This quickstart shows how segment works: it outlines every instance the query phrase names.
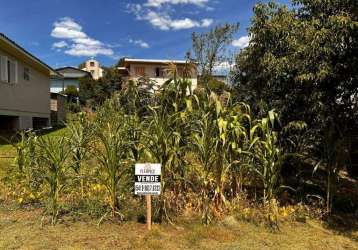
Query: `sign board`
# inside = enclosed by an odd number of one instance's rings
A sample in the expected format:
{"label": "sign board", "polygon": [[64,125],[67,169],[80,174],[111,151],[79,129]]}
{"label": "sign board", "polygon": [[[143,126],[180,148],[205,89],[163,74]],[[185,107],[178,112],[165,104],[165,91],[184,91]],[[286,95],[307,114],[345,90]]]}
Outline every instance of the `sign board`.
{"label": "sign board", "polygon": [[135,194],[138,195],[160,195],[161,189],[161,164],[154,164],[146,163],[142,164],[135,164]]}

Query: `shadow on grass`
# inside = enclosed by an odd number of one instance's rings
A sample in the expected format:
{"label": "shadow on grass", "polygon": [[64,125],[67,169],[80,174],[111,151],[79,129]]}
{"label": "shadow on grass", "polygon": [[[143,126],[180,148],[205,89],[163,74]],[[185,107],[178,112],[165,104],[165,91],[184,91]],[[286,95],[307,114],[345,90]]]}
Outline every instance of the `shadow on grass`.
{"label": "shadow on grass", "polygon": [[[18,142],[19,138],[19,131],[8,131],[0,130],[0,146],[3,145],[9,145],[9,144]],[[33,131],[36,135],[41,136],[49,134],[60,130],[66,127],[64,126],[55,126],[57,127],[53,127],[36,130]]]}
{"label": "shadow on grass", "polygon": [[340,176],[340,180],[337,187],[337,192],[334,198],[333,205],[333,213],[325,218],[325,227],[335,231],[338,233],[351,238],[358,242],[358,180],[354,178],[349,177],[349,174],[344,173]]}
{"label": "shadow on grass", "polygon": [[358,242],[358,219],[356,214],[345,214],[341,213],[339,214],[333,214],[326,218],[325,222],[324,227],[328,229],[336,232],[336,233],[352,239]]}

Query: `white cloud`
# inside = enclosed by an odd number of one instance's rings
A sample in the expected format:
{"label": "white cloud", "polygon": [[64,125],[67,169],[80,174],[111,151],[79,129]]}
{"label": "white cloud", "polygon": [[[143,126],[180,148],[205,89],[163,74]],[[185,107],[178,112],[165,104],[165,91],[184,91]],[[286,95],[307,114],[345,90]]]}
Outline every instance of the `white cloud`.
{"label": "white cloud", "polygon": [[187,18],[183,18],[185,19],[173,20],[171,20],[170,25],[174,30],[187,29],[189,29],[195,27],[199,27],[200,25],[200,23],[191,19]]}
{"label": "white cloud", "polygon": [[51,33],[51,36],[57,38],[66,39],[85,38],[88,36],[82,31],[82,27],[78,24],[72,19],[68,17],[64,17],[54,23],[54,28]]}
{"label": "white cloud", "polygon": [[105,45],[109,48],[115,48],[122,47],[122,45],[118,43],[114,44],[107,44]]}
{"label": "white cloud", "polygon": [[202,19],[202,21],[201,26],[204,27],[208,27],[213,23],[213,19],[209,19],[205,18],[206,19]]}
{"label": "white cloud", "polygon": [[191,4],[200,7],[205,7],[209,0],[147,0],[147,2],[143,4],[128,4],[127,9],[136,16],[137,20],[144,20],[149,22],[153,26],[162,30],[175,30],[188,29],[198,27],[209,27],[213,23],[213,19],[206,18],[199,20],[195,20],[188,17],[178,18],[173,18],[170,13],[174,11],[171,6],[180,4],[185,5]]}
{"label": "white cloud", "polygon": [[55,48],[60,48],[58,49],[68,47],[68,43],[65,41],[61,41],[53,43],[52,47]]}
{"label": "white cloud", "polygon": [[223,61],[225,62],[216,63],[213,68],[213,73],[216,75],[226,75],[232,70],[235,65],[236,64],[231,63],[227,61]]}
{"label": "white cloud", "polygon": [[55,38],[64,39],[64,40],[54,43],[52,47],[59,49],[63,48],[67,48],[64,52],[69,55],[76,56],[95,56],[99,55],[112,56],[114,53],[109,44],[105,44],[100,41],[90,37],[82,30],[82,26],[75,22],[71,17],[65,17],[60,19],[54,23],[54,27],[50,35]]}
{"label": "white cloud", "polygon": [[248,46],[250,41],[250,40],[249,36],[243,36],[238,39],[233,41],[232,44],[235,47],[240,47],[238,48],[242,49]]}
{"label": "white cloud", "polygon": [[137,17],[138,20],[146,20],[150,22],[153,26],[158,28],[162,30],[175,30],[188,29],[198,27],[206,27],[210,26],[213,22],[213,20],[211,19],[202,19],[201,21],[197,21],[189,18],[177,19],[172,19],[170,15],[164,12],[157,12],[151,10],[147,12],[142,14],[138,14]]}
{"label": "white cloud", "polygon": [[163,6],[165,4],[170,4],[174,5],[183,4],[191,4],[203,7],[207,4],[209,0],[147,0],[147,2],[143,5],[150,7],[155,7],[159,8]]}
{"label": "white cloud", "polygon": [[80,44],[88,46],[100,46],[103,44],[99,41],[88,37],[84,38],[79,38],[73,39],[73,42],[77,44]]}
{"label": "white cloud", "polygon": [[137,45],[143,48],[148,48],[150,47],[148,43],[140,39],[138,40],[134,40],[130,39],[129,42],[133,44]]}
{"label": "white cloud", "polygon": [[66,54],[74,56],[88,56],[88,57],[92,56],[103,55],[107,56],[111,56],[113,55],[113,51],[111,49],[102,47],[103,46],[90,46],[90,47],[84,44],[73,44],[69,49],[65,51]]}

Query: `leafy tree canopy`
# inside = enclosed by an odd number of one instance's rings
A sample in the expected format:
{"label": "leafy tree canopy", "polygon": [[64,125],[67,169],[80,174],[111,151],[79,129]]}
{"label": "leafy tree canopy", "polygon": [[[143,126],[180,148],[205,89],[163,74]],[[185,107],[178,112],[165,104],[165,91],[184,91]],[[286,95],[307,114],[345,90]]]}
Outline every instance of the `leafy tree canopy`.
{"label": "leafy tree canopy", "polygon": [[104,72],[104,76],[97,80],[90,78],[84,78],[80,80],[80,92],[79,94],[81,102],[86,102],[93,106],[103,103],[107,99],[116,91],[121,89],[122,81],[120,73],[116,67],[108,67]]}
{"label": "leafy tree canopy", "polygon": [[237,58],[236,84],[240,97],[259,107],[260,106],[273,107],[281,111],[281,118],[287,121],[298,120],[304,120],[311,126],[321,130],[331,121],[342,131],[351,129],[357,117],[358,77],[357,58],[358,40],[357,1],[351,0],[317,0],[313,1],[303,0],[294,0],[294,8],[290,9],[273,2],[255,5],[252,25],[249,29],[250,39],[250,46],[241,52]]}
{"label": "leafy tree canopy", "polygon": [[212,72],[215,65],[227,60],[226,53],[227,45],[231,44],[234,34],[238,31],[239,27],[238,23],[234,24],[229,24],[219,25],[210,30],[208,33],[198,34],[194,32],[192,35],[193,48],[199,68],[199,74],[204,78],[212,75]]}

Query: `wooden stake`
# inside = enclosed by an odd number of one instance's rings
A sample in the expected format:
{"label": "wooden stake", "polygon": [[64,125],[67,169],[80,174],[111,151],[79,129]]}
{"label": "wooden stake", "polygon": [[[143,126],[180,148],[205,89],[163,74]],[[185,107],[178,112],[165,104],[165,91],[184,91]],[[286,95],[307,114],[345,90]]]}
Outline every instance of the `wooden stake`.
{"label": "wooden stake", "polygon": [[151,215],[152,215],[151,208],[151,195],[146,195],[146,201],[147,215],[146,219],[147,225],[148,230],[151,230],[151,220],[152,222]]}

